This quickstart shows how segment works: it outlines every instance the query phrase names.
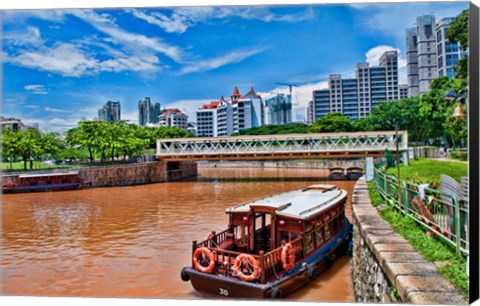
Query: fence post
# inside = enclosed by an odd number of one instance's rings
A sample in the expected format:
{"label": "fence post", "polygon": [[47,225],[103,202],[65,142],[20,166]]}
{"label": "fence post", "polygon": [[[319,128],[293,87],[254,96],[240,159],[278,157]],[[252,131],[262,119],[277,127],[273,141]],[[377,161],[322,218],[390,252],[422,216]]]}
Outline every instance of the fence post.
{"label": "fence post", "polygon": [[455,233],[456,251],[458,256],[461,256],[461,229],[460,210],[459,203],[456,199],[455,197],[451,197],[455,208],[455,220],[454,218],[455,226]]}

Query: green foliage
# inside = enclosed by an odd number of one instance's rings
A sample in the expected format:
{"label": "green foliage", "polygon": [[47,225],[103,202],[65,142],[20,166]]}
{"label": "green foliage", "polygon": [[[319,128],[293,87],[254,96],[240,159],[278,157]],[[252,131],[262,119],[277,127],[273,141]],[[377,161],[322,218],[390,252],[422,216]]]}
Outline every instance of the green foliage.
{"label": "green foliage", "polygon": [[232,136],[243,135],[263,135],[286,134],[304,134],[308,132],[309,126],[305,124],[299,123],[291,123],[293,124],[277,125],[268,125],[246,129],[242,130],[238,133],[233,134]]}
{"label": "green foliage", "polygon": [[463,160],[467,160],[468,158],[468,152],[464,151],[453,151],[450,153],[450,157],[453,159]]}
{"label": "green foliage", "polygon": [[[469,24],[469,11],[470,10],[466,9],[457,16],[452,21],[446,34],[448,40],[452,43],[460,43],[460,48],[463,52],[468,49],[469,41],[468,43],[469,30],[468,32]],[[467,79],[468,75],[468,56],[466,56],[460,60],[454,68],[457,78],[463,79]]]}
{"label": "green foliage", "polygon": [[349,117],[345,116],[338,112],[332,112],[318,119],[307,132],[312,133],[336,132],[348,132],[353,130],[353,127]]}
{"label": "green foliage", "polygon": [[[440,181],[440,175],[443,174],[448,175],[458,182],[461,182],[461,176],[468,176],[468,164],[466,163],[459,162],[441,161],[421,158],[421,159],[409,161],[409,166],[400,165],[400,175],[402,180],[418,183],[429,183],[434,187],[439,185]],[[387,174],[396,176],[396,168],[391,168],[386,171]]]}
{"label": "green foliage", "polygon": [[[443,242],[432,237],[427,236],[424,229],[418,225],[414,220],[405,216],[392,206],[388,205],[386,207],[378,211],[379,215],[391,225],[393,230],[403,237],[421,254],[428,260],[432,262],[446,262],[446,265],[437,269],[440,272],[464,293],[468,295],[469,289],[469,280],[466,271],[466,260],[462,258],[458,258],[455,252],[446,246]],[[373,181],[368,183],[369,194],[372,202],[372,206],[377,207],[385,202],[378,192]]]}

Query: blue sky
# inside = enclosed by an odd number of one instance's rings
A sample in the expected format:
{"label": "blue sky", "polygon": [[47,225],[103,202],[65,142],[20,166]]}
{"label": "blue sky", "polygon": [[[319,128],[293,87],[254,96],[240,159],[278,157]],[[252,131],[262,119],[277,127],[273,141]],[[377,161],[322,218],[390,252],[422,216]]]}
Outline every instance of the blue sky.
{"label": "blue sky", "polygon": [[20,10],[7,10],[3,12],[2,60],[3,80],[2,116],[20,118],[28,124],[38,123],[42,130],[63,131],[76,125],[81,118],[91,119],[97,116],[97,110],[108,100],[121,101],[122,118],[137,123],[137,101],[147,96],[164,107],[178,107],[185,110],[193,121],[197,107],[222,95],[229,96],[236,84],[243,94],[252,86],[265,97],[277,92],[288,92],[288,87],[275,84],[276,82],[301,84],[294,88],[294,101],[300,114],[311,98],[312,89],[326,88],[326,80],[329,73],[341,73],[346,77],[353,74],[355,63],[369,61],[373,66],[385,50],[398,49],[400,56],[401,82],[405,82],[405,29],[414,25],[417,15],[435,13],[437,21],[444,17],[455,16],[468,6],[468,2],[424,2],[420,3],[285,5],[267,6],[215,6],[164,8]]}

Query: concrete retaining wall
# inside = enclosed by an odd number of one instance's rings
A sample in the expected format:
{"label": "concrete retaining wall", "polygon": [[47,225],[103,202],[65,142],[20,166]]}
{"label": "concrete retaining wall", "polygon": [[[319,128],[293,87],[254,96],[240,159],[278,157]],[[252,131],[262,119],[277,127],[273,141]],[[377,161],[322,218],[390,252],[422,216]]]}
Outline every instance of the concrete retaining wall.
{"label": "concrete retaining wall", "polygon": [[145,163],[140,163],[125,165],[87,168],[78,170],[80,179],[81,178],[86,182],[91,182],[92,187],[101,187],[124,186],[145,184],[154,183],[177,180],[197,175],[197,168],[195,163],[185,162],[179,163],[178,169],[167,171],[167,164],[163,162],[147,162]]}
{"label": "concrete retaining wall", "polygon": [[223,168],[273,168],[291,168],[314,169],[328,169],[334,167],[346,168],[355,167],[365,168],[365,159],[323,159],[319,160],[282,160],[260,161],[220,161],[198,162],[198,166],[208,168],[214,167]]}
{"label": "concrete retaining wall", "polygon": [[468,304],[467,299],[450,282],[437,272],[434,264],[425,260],[405,239],[393,231],[388,223],[379,216],[376,210],[371,204],[368,192],[368,187],[364,176],[356,182],[352,197],[352,211],[354,227],[353,274],[357,302],[379,302],[384,303],[397,302],[405,302],[419,304]]}

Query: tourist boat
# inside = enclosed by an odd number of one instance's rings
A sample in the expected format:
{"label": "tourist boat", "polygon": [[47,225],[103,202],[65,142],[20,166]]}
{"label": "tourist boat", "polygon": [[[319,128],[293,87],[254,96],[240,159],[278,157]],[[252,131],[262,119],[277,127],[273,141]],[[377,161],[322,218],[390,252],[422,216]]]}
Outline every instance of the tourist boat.
{"label": "tourist boat", "polygon": [[363,174],[363,169],[359,167],[349,167],[351,168],[347,168],[347,172],[346,176],[347,180],[356,180],[360,178]]}
{"label": "tourist boat", "polygon": [[66,173],[36,174],[29,174],[11,175],[2,177],[3,184],[2,189],[3,193],[18,193],[43,191],[71,190],[90,186],[90,184],[85,182],[78,176],[78,172],[70,172]]}
{"label": "tourist boat", "polygon": [[182,281],[190,281],[194,289],[210,297],[263,298],[277,298],[284,297],[316,278],[319,273],[331,266],[334,259],[344,254],[351,246],[352,227],[345,215],[345,204],[347,200],[347,192],[333,185],[322,184],[310,186],[302,190],[296,190],[266,197],[229,208],[225,211],[229,216],[228,229],[218,233],[212,232],[202,241],[192,243],[192,265],[181,270]]}
{"label": "tourist boat", "polygon": [[328,177],[330,181],[331,180],[346,180],[346,175],[345,177],[344,169],[339,167],[333,167],[329,169],[330,172]]}

